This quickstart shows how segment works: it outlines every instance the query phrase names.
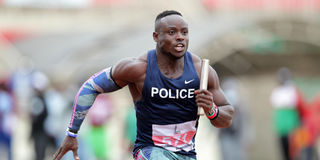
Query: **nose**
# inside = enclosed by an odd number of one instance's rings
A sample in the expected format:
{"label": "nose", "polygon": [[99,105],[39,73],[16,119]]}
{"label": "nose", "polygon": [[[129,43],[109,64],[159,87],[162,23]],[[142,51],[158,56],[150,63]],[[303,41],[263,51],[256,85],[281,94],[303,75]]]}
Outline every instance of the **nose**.
{"label": "nose", "polygon": [[178,31],[176,38],[177,41],[183,41],[185,38],[183,34],[179,32]]}

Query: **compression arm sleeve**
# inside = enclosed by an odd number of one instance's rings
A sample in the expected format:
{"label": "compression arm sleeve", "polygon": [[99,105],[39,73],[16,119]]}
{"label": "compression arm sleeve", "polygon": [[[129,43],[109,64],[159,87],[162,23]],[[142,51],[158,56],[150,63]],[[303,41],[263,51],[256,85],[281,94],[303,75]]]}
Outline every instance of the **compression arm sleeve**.
{"label": "compression arm sleeve", "polygon": [[114,91],[120,89],[121,87],[117,85],[113,79],[111,73],[112,69],[113,68],[109,67],[97,73],[90,78],[82,85],[77,94],[74,101],[73,107],[73,111],[71,119],[69,126],[69,131],[74,132],[72,133],[77,133],[84,119],[90,108],[93,104],[98,94],[102,93],[106,93]]}

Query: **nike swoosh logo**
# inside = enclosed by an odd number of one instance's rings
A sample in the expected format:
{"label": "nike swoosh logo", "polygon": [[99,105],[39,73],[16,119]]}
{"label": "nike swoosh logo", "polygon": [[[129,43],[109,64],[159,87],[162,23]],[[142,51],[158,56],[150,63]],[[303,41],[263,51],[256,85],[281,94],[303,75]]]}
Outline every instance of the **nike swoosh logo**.
{"label": "nike swoosh logo", "polygon": [[193,81],[195,80],[193,79],[188,81],[186,80],[183,82],[186,84],[188,84],[192,82]]}

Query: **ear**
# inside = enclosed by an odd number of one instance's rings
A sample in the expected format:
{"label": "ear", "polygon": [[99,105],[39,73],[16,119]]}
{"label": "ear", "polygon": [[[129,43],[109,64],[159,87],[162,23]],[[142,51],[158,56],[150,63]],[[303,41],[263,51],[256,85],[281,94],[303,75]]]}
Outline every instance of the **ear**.
{"label": "ear", "polygon": [[153,38],[155,42],[158,42],[158,33],[157,32],[153,32]]}

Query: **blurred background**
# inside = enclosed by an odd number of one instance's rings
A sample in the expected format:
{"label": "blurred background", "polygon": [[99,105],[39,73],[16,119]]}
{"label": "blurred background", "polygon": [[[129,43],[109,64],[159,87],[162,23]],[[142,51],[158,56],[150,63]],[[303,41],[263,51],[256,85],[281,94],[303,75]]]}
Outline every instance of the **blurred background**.
{"label": "blurred background", "polygon": [[[40,0],[0,0],[0,160],[49,160],[63,139],[70,119],[73,100],[81,84],[90,76],[126,57],[136,57],[155,47],[152,35],[154,28],[154,19],[160,11],[173,9],[181,12],[189,24],[190,38],[189,50],[203,58],[208,58],[220,77],[220,83],[230,101],[236,109],[233,125],[227,129],[213,129],[205,117],[201,117],[196,140],[196,149],[200,160],[213,160],[242,159],[261,160],[304,159],[308,160],[319,159],[320,145],[318,138],[320,125],[320,12],[320,0],[134,0]],[[78,151],[82,160],[122,160],[132,159],[131,152],[135,136],[135,115],[132,101],[127,88],[113,93],[99,96],[81,128],[79,138],[80,147]],[[72,159],[71,152],[64,159]]]}

